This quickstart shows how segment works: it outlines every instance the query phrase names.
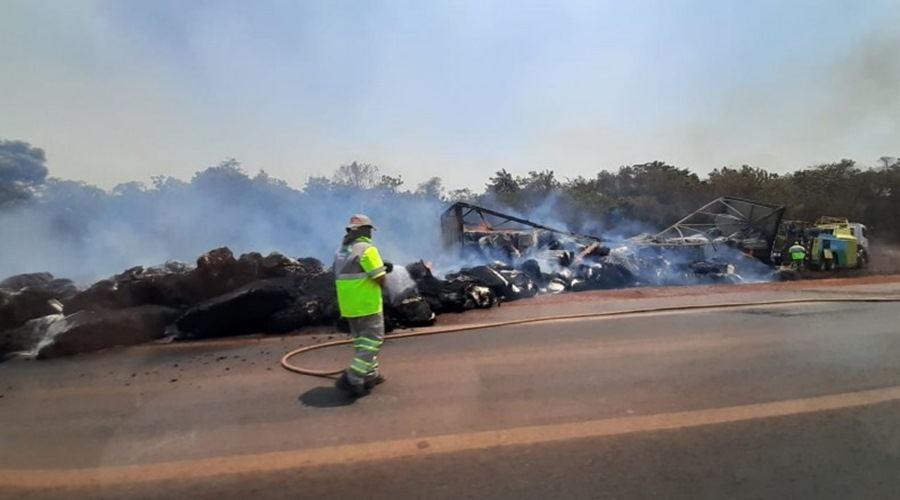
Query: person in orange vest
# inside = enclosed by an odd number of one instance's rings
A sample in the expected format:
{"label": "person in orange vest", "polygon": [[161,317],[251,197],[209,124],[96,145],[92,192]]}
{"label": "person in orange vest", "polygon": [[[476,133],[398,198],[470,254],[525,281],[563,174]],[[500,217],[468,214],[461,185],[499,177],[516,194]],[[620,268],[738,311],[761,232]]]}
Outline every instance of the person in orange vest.
{"label": "person in orange vest", "polygon": [[370,218],[361,213],[351,217],[341,244],[335,254],[334,270],[340,315],[348,321],[354,341],[355,356],[349,367],[341,374],[335,384],[337,388],[357,397],[366,395],[375,387],[386,380],[379,370],[378,355],[384,340],[384,322],[382,292],[387,274],[392,271],[392,264],[384,262],[372,240],[372,234],[375,229]]}

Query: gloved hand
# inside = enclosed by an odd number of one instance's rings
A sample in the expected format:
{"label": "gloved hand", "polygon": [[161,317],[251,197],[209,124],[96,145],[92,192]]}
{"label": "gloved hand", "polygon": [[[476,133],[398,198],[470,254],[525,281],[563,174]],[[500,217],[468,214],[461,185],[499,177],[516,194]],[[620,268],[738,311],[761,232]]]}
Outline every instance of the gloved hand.
{"label": "gloved hand", "polygon": [[388,262],[384,262],[385,269],[386,273],[391,273],[394,267],[392,263]]}

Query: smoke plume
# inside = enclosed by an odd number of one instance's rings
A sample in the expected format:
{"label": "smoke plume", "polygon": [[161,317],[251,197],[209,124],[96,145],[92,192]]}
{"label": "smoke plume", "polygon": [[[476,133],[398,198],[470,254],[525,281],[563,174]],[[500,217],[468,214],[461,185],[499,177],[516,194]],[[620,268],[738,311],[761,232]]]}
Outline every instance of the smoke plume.
{"label": "smoke plume", "polygon": [[402,263],[436,255],[440,250],[439,216],[442,206],[439,201],[403,193],[386,193],[376,189],[362,190],[336,189],[300,192],[270,179],[232,177],[225,182],[211,185],[199,182],[186,183],[170,179],[150,189],[115,190],[111,193],[70,182],[53,181],[36,201],[15,210],[0,213],[0,234],[4,234],[4,245],[0,246],[0,276],[29,272],[45,271],[86,284],[136,265],[152,266],[174,259],[191,263],[201,254],[213,248],[228,245],[236,254],[254,251],[263,253],[276,252],[295,257],[315,257],[329,265],[351,215],[361,213],[369,214],[377,228],[374,238],[386,260]]}

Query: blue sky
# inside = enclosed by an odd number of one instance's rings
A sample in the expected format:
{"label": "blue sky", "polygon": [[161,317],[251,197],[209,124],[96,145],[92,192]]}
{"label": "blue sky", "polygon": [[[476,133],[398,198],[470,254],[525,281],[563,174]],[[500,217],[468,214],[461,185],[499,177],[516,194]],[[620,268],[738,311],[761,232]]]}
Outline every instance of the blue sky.
{"label": "blue sky", "polygon": [[377,164],[388,174],[403,176],[409,187],[436,175],[449,187],[481,189],[491,173],[503,167],[517,174],[551,168],[561,177],[587,176],[625,164],[661,159],[702,174],[718,166],[747,163],[782,172],[847,156],[872,165],[880,155],[900,155],[900,3],[891,0],[831,1],[636,0],[632,1],[347,1],[5,0],[0,6],[0,62],[5,70],[0,86],[0,137],[25,140],[47,149],[52,176],[84,180],[104,187],[161,174],[184,178],[227,157],[236,157],[250,171],[262,169],[300,188],[309,175],[328,175],[339,165],[353,160]]}

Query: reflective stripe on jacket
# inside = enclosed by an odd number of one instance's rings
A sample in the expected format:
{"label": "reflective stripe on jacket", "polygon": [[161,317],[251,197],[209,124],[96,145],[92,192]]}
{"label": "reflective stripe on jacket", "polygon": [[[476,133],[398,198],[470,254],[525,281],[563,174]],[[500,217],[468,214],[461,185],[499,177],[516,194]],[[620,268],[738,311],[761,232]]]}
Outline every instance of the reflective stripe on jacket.
{"label": "reflective stripe on jacket", "polygon": [[369,238],[361,237],[349,245],[341,246],[335,254],[334,268],[339,308],[342,317],[352,318],[376,314],[383,311],[382,295],[381,286],[374,280],[385,275],[386,271],[380,254]]}

